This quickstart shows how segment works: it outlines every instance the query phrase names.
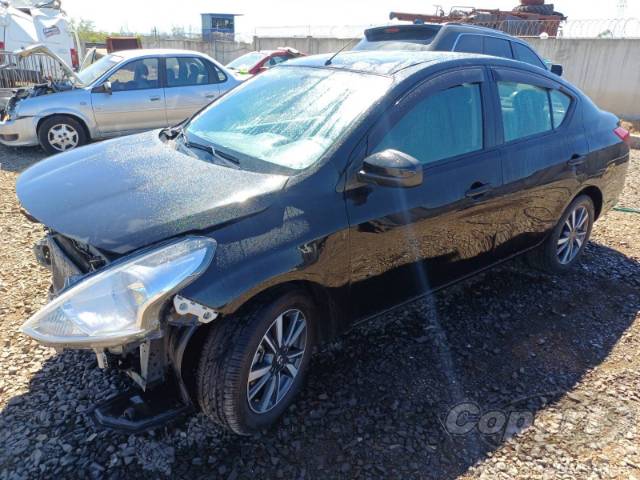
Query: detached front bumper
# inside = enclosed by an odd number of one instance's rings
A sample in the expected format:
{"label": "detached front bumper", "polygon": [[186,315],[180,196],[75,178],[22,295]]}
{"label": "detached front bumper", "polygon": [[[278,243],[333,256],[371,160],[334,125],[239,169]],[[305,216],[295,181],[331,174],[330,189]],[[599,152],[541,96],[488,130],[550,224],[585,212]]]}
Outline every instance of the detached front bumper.
{"label": "detached front bumper", "polygon": [[0,121],[0,143],[7,146],[35,146],[39,144],[37,132],[37,125],[38,119],[35,117],[24,117],[13,120],[7,119]]}

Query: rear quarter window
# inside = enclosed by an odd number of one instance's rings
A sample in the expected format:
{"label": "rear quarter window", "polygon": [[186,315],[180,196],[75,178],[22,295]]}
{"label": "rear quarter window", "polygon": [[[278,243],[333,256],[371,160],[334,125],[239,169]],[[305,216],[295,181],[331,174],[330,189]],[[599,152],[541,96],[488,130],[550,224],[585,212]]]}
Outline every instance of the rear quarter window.
{"label": "rear quarter window", "polygon": [[567,95],[557,90],[551,90],[550,93],[551,106],[552,106],[553,123],[555,128],[559,127],[563,122],[570,107],[571,103],[571,98]]}
{"label": "rear quarter window", "polygon": [[529,64],[535,66],[546,69],[546,67],[537,55],[528,47],[519,43],[513,43],[513,48],[516,59]]}

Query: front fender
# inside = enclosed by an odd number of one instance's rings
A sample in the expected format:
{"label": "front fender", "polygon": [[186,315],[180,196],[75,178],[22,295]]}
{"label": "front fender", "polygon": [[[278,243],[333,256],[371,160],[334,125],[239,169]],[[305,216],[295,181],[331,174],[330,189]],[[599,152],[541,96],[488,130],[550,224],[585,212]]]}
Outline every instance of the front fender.
{"label": "front fender", "polygon": [[281,194],[277,203],[256,215],[209,233],[219,243],[215,257],[209,269],[200,277],[184,289],[181,295],[214,309],[224,314],[232,314],[252,298],[266,290],[288,282],[308,282],[331,294],[337,293],[343,294],[349,286],[350,274],[348,223],[342,195],[335,190],[337,175],[331,164],[327,168]]}
{"label": "front fender", "polygon": [[36,126],[45,118],[55,115],[68,115],[73,116],[81,120],[87,127],[91,136],[94,137],[97,133],[97,128],[91,102],[90,94],[81,88],[68,91],[49,94],[25,99],[20,102],[20,116],[32,118]]}
{"label": "front fender", "polygon": [[291,244],[275,250],[266,255],[247,260],[230,268],[224,268],[224,262],[215,262],[204,275],[183,290],[182,295],[197,302],[210,307],[226,315],[232,314],[251,299],[265,291],[286,283],[297,282],[308,282],[326,290],[329,295],[337,299],[342,297],[349,284],[348,265],[347,230],[300,244]]}
{"label": "front fender", "polygon": [[97,135],[97,127],[90,104],[89,107],[89,112],[66,107],[56,108],[51,108],[40,111],[37,116],[34,117],[34,122],[36,126],[45,118],[55,115],[67,115],[75,117],[81,120],[87,128],[91,138],[95,138]]}

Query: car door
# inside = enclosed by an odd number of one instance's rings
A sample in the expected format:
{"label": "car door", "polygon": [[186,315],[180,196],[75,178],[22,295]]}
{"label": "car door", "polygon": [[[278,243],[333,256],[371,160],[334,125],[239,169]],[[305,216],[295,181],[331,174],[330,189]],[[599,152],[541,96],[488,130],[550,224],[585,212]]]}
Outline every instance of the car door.
{"label": "car door", "polygon": [[476,67],[446,73],[423,83],[409,94],[403,97],[382,117],[356,152],[352,168],[359,169],[365,156],[391,148],[415,157],[422,165],[424,179],[421,186],[410,188],[399,188],[355,183],[346,189],[346,201],[350,224],[350,235],[353,314],[357,317],[367,316],[442,286],[491,264],[495,229],[493,208],[501,182],[500,156],[494,145],[491,104],[486,86],[488,77],[484,68]]}
{"label": "car door", "polygon": [[502,164],[505,195],[502,200],[501,210],[504,214],[496,239],[496,255],[500,258],[506,258],[538,244],[555,225],[579,184],[578,172],[588,149],[581,118],[574,114],[577,100],[573,93],[560,84],[544,76],[509,68],[494,68],[496,108],[499,112],[497,132],[501,143],[504,159]]}
{"label": "car door", "polygon": [[112,136],[137,132],[167,126],[167,119],[165,109],[165,97],[159,74],[159,58],[145,58],[127,62],[107,79],[111,86],[111,91],[101,91],[96,87],[91,95],[91,101],[98,128],[102,136]]}
{"label": "car door", "polygon": [[166,85],[165,92],[168,122],[172,125],[178,124],[215,99],[222,93],[221,87],[228,80],[225,74],[214,65],[203,58],[192,56],[178,56],[165,58]]}

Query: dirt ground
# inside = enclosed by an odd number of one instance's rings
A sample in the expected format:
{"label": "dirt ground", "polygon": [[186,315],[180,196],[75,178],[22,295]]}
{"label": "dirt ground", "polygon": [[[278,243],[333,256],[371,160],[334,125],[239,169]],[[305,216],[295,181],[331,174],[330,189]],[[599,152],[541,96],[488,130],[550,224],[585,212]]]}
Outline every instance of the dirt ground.
{"label": "dirt ground", "polygon": [[[579,266],[566,277],[543,276],[516,260],[420,302],[377,319],[339,338],[314,357],[306,388],[276,427],[252,437],[234,437],[223,432],[199,414],[178,423],[138,435],[124,435],[95,426],[89,413],[90,406],[128,383],[120,373],[97,370],[95,355],[70,351],[58,354],[18,333],[17,328],[45,302],[49,273],[36,264],[30,247],[42,236],[42,228],[21,215],[15,195],[15,180],[21,171],[44,157],[38,149],[0,149],[0,452],[0,480],[24,478],[155,478],[167,476],[197,478],[407,478],[640,479],[640,214],[612,211],[596,224],[591,242]],[[640,208],[640,152],[635,151],[620,206]]]}

